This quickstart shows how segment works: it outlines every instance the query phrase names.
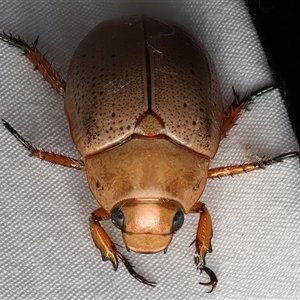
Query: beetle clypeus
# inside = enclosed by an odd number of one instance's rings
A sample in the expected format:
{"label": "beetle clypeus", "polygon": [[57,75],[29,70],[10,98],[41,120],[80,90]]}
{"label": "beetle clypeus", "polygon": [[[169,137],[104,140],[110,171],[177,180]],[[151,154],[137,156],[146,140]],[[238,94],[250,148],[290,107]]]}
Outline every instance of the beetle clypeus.
{"label": "beetle clypeus", "polygon": [[133,16],[103,22],[90,31],[79,45],[71,61],[66,82],[37,49],[38,38],[31,46],[19,38],[1,32],[0,39],[12,46],[20,48],[49,84],[64,98],[65,110],[69,123],[72,138],[80,154],[84,157],[83,161],[41,150],[31,145],[4,119],[3,124],[32,155],[47,161],[85,171],[90,188],[101,207],[92,213],[90,220],[91,235],[104,260],[110,260],[116,271],[119,257],[131,275],[141,282],[152,286],[156,284],[137,274],[127,259],[116,247],[100,224],[102,220],[111,219],[115,226],[121,229],[126,248],[141,253],[153,253],[167,249],[174,233],[182,226],[185,213],[201,213],[195,240],[195,263],[198,269],[208,274],[210,281],[202,284],[211,286],[211,292],[217,284],[217,278],[213,271],[206,266],[205,259],[206,253],[211,251],[212,225],[209,213],[203,202],[198,201],[205,187],[206,179],[231,175],[256,170],[291,157],[300,156],[300,152],[290,152],[265,160],[239,165],[208,169],[209,163],[214,156],[221,140],[253,99],[275,88],[270,86],[240,100],[234,91],[234,102],[224,112],[218,79],[211,60],[202,45],[189,33],[178,25],[143,16]]}

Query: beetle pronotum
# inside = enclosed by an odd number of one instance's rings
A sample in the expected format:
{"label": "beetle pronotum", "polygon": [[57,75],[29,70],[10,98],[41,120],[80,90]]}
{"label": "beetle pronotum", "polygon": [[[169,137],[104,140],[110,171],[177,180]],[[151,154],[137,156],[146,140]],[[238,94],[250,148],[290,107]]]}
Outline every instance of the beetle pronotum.
{"label": "beetle pronotum", "polygon": [[204,203],[198,201],[205,187],[206,179],[238,174],[259,169],[286,159],[300,156],[298,151],[286,153],[272,158],[245,164],[209,169],[209,162],[214,157],[220,142],[252,100],[274,88],[270,86],[240,100],[234,91],[234,102],[224,111],[218,79],[212,61],[203,46],[186,30],[175,24],[143,16],[133,16],[103,22],[90,31],[80,44],[72,58],[66,82],[37,49],[38,38],[31,46],[19,38],[1,32],[0,39],[10,45],[19,48],[57,93],[64,98],[65,108],[73,141],[84,161],[41,150],[33,146],[18,133],[7,121],[3,120],[4,126],[32,155],[46,161],[85,171],[90,188],[101,207],[92,213],[90,220],[91,235],[103,258],[112,262],[114,269],[118,269],[118,257],[123,262],[131,275],[141,282],[152,286],[156,284],[136,273],[130,263],[117,248],[100,224],[104,220],[110,219],[121,231],[127,248],[140,253],[153,253],[166,250],[174,233],[182,226],[185,213],[201,213],[195,240],[195,263],[198,269],[208,274],[210,281],[202,284],[211,286],[211,292],[217,284],[217,278],[213,271],[206,266],[205,257],[207,252],[211,252],[212,224],[209,213]]}

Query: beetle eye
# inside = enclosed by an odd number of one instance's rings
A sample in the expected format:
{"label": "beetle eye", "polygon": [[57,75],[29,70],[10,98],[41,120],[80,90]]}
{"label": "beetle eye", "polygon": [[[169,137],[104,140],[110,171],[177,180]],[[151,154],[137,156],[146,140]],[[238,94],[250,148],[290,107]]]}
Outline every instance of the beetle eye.
{"label": "beetle eye", "polygon": [[173,228],[172,226],[173,232],[174,232],[178,230],[183,224],[184,220],[184,216],[182,211],[180,209],[175,215],[173,219]]}
{"label": "beetle eye", "polygon": [[119,228],[122,228],[124,223],[124,216],[122,212],[119,208],[114,209],[111,213],[111,218],[114,225]]}

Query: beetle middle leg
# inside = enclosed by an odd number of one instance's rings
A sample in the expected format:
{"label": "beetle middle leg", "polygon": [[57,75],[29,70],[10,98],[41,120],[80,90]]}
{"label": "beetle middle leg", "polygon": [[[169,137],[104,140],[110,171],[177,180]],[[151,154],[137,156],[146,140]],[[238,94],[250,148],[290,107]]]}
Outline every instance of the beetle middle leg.
{"label": "beetle middle leg", "polygon": [[64,96],[66,85],[65,81],[56,70],[52,67],[52,62],[48,62],[44,54],[43,56],[37,48],[38,41],[39,37],[38,36],[31,46],[19,37],[15,37],[9,34],[3,33],[5,32],[0,32],[0,40],[4,41],[9,45],[18,48],[22,50],[24,55],[34,66],[44,78],[52,87],[59,95]]}
{"label": "beetle middle leg", "polygon": [[218,281],[216,276],[213,271],[206,266],[205,259],[206,253],[211,252],[212,250],[211,243],[212,235],[213,237],[212,223],[210,215],[204,203],[200,202],[195,203],[190,212],[191,213],[200,213],[196,237],[195,242],[196,251],[195,252],[195,263],[200,272],[204,271],[210,277],[210,281],[206,283],[199,282],[201,283],[199,284],[211,286],[209,293],[213,291]]}
{"label": "beetle middle leg", "polygon": [[85,170],[85,166],[83,161],[65,156],[57,154],[51,152],[47,152],[36,148],[28,141],[23,138],[10,124],[3,119],[2,120],[2,121],[7,130],[28,150],[31,154],[33,156],[52,163],[58,164],[64,166],[73,168],[81,170]]}
{"label": "beetle middle leg", "polygon": [[142,283],[152,286],[156,286],[156,282],[149,281],[137,273],[136,272],[131,264],[122,253],[119,252],[116,247],[99,222],[101,221],[110,219],[110,215],[107,211],[102,208],[100,208],[93,212],[90,218],[90,229],[93,240],[96,246],[100,250],[102,257],[102,261],[110,260],[115,270],[117,270],[118,266],[118,256],[124,264],[130,274],[136,279]]}
{"label": "beetle middle leg", "polygon": [[239,165],[226,166],[217,168],[209,169],[207,178],[218,178],[226,176],[231,176],[252,171],[259,170],[257,169],[262,169],[267,166],[270,165],[281,162],[286,159],[297,157],[300,159],[300,153],[299,151],[295,151],[293,152],[289,152],[267,159],[263,159],[256,162],[251,163],[247,163]]}
{"label": "beetle middle leg", "polygon": [[263,89],[261,89],[249,95],[247,95],[242,99],[240,99],[239,95],[235,92],[234,88],[232,88],[233,90],[234,100],[230,106],[227,109],[224,114],[224,120],[222,125],[221,134],[221,138],[224,138],[229,130],[234,126],[237,120],[247,108],[249,104],[252,101],[256,98],[276,88],[274,84]]}

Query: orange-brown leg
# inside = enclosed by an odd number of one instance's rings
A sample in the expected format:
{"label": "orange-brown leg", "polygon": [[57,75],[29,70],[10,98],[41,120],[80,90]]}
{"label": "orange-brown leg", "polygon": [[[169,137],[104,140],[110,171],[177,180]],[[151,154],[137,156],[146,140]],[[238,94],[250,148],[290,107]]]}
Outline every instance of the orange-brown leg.
{"label": "orange-brown leg", "polygon": [[246,163],[241,165],[237,165],[221,167],[217,168],[209,169],[207,178],[218,178],[226,176],[231,176],[256,170],[266,167],[266,166],[281,162],[286,159],[297,157],[300,158],[300,152],[296,151],[292,152],[285,153],[275,157],[251,163]]}
{"label": "orange-brown leg", "polygon": [[85,166],[83,161],[72,158],[66,156],[60,155],[50,152],[43,151],[38,149],[33,146],[18,133],[9,123],[2,119],[2,121],[7,130],[28,150],[31,154],[33,156],[49,162],[61,165],[67,167],[69,167],[85,171]]}
{"label": "orange-brown leg", "polygon": [[1,40],[14,47],[18,48],[22,50],[24,55],[29,59],[34,66],[36,70],[40,72],[44,78],[54,89],[59,95],[64,96],[66,84],[64,80],[57,71],[53,68],[52,63],[48,62],[44,55],[41,54],[37,48],[38,41],[39,37],[30,45],[23,40],[19,37],[14,37],[3,32],[0,32],[0,40]]}
{"label": "orange-brown leg", "polygon": [[212,235],[213,237],[212,223],[210,215],[204,203],[198,201],[191,209],[190,213],[200,213],[196,237],[195,242],[194,240],[196,249],[195,252],[195,263],[200,272],[204,271],[208,274],[210,278],[210,282],[204,283],[200,282],[200,284],[205,285],[211,286],[209,293],[213,291],[218,281],[216,276],[213,271],[206,266],[205,257],[207,252],[212,252],[211,241]]}
{"label": "orange-brown leg", "polygon": [[227,109],[224,114],[224,119],[221,132],[221,138],[224,138],[229,131],[235,124],[237,120],[242,114],[243,112],[247,110],[249,104],[256,98],[276,88],[275,87],[274,85],[262,89],[255,92],[250,95],[245,96],[243,99],[240,99],[238,95],[233,88],[234,100],[230,106]]}
{"label": "orange-brown leg", "polygon": [[100,208],[92,213],[90,220],[90,227],[91,235],[96,246],[100,250],[102,257],[102,261],[110,260],[112,263],[115,270],[117,270],[118,266],[118,257],[120,258],[129,272],[134,278],[143,283],[151,286],[155,286],[157,282],[152,282],[147,280],[143,277],[135,272],[131,263],[127,260],[123,254],[118,251],[115,245],[111,240],[99,222],[101,221],[110,219],[110,215],[107,211],[102,208]]}

